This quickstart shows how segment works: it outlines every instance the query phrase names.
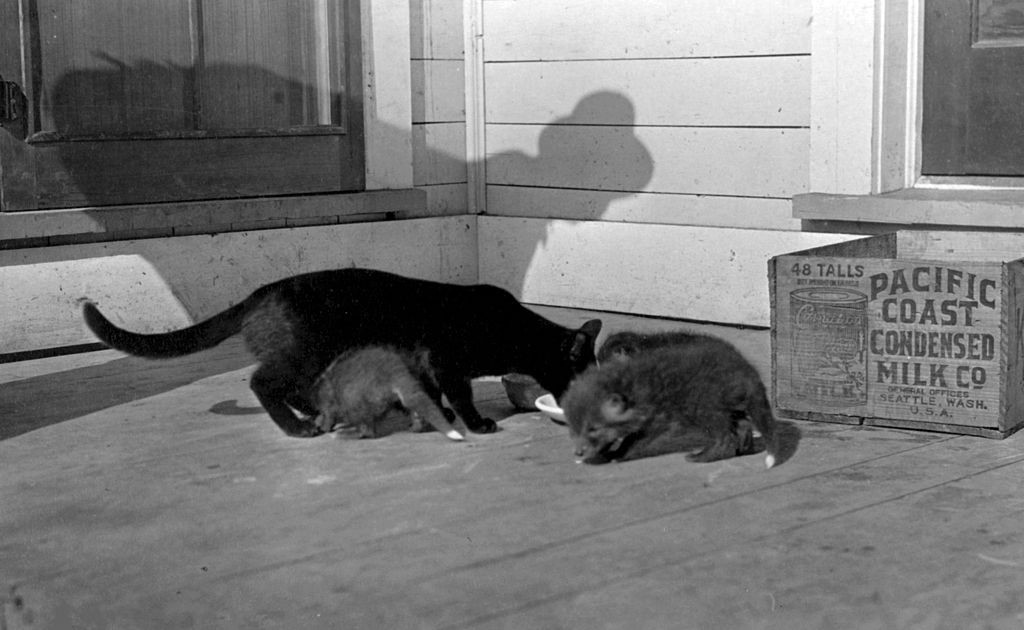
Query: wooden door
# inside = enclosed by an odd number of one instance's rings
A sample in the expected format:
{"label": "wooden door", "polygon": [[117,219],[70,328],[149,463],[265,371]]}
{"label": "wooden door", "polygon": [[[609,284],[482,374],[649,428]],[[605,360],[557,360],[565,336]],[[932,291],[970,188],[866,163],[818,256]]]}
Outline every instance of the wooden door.
{"label": "wooden door", "polygon": [[3,175],[3,210],[16,210],[362,190],[364,183],[357,0],[0,0],[0,74],[24,90],[23,139],[11,123],[0,134],[0,169]]}
{"label": "wooden door", "polygon": [[922,151],[922,174],[934,175],[1024,176],[1024,0],[927,0],[925,4]]}

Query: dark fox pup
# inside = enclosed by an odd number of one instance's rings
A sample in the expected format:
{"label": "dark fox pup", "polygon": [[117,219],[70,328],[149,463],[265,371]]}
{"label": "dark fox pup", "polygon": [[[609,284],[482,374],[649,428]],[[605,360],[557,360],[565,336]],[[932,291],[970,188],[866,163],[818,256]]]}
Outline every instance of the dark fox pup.
{"label": "dark fox pup", "polygon": [[709,339],[709,336],[683,331],[670,331],[643,333],[631,331],[621,331],[609,335],[602,344],[596,357],[598,363],[605,363],[609,361],[627,359],[641,351],[673,345],[684,345],[696,341]]}
{"label": "dark fox pup", "polygon": [[562,402],[579,461],[589,463],[629,460],[675,452],[692,451],[686,456],[690,461],[707,462],[755,452],[751,425],[762,433],[766,446],[766,467],[774,466],[777,450],[775,423],[763,383],[758,373],[732,345],[714,337],[689,335],[674,344],[667,333],[659,339],[665,343],[651,345],[645,349],[611,355],[617,357],[589,369],[572,383]]}
{"label": "dark fox pup", "polygon": [[438,387],[429,364],[429,354],[424,351],[408,353],[381,346],[372,346],[345,352],[331,363],[314,384],[315,400],[320,414],[317,418],[318,427],[326,432],[338,427],[358,432],[360,437],[378,438],[385,426],[398,429],[409,428],[414,431],[423,431],[432,427],[454,440],[465,439],[454,427],[426,390],[437,393]]}
{"label": "dark fox pup", "polygon": [[[240,332],[259,363],[249,385],[274,422],[289,436],[308,437],[323,433],[313,420],[319,411],[313,385],[321,374],[343,351],[379,344],[407,352],[428,351],[439,390],[427,392],[440,408],[442,392],[470,431],[483,433],[496,431],[495,421],[481,417],[472,401],[471,378],[515,372],[527,373],[556,396],[563,394],[572,378],[594,361],[594,341],[601,328],[601,320],[592,320],[575,330],[562,327],[525,308],[508,292],[490,285],[464,286],[409,278],[376,270],[350,268],[297,275],[263,286],[235,306],[185,329],[157,334],[136,334],[113,325],[90,301],[83,304],[83,314],[88,327],[108,346],[140,357],[161,358],[181,356],[207,349]],[[293,409],[306,416],[297,418]]]}

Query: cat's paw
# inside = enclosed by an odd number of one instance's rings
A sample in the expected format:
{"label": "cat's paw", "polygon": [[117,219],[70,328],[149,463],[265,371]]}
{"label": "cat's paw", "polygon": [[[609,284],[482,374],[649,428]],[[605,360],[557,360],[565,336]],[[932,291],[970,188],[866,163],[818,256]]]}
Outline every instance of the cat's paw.
{"label": "cat's paw", "polygon": [[469,430],[475,433],[493,433],[498,430],[498,426],[496,422],[489,418],[480,418],[479,422],[466,426]]}
{"label": "cat's paw", "polygon": [[317,437],[326,433],[314,422],[310,420],[298,423],[285,429],[285,433],[290,437],[305,438]]}

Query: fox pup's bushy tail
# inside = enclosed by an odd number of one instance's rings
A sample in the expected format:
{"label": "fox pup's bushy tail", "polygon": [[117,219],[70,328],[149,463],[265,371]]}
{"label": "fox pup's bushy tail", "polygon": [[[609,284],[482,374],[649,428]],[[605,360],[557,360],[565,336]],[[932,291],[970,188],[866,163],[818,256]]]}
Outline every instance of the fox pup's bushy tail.
{"label": "fox pup's bushy tail", "polygon": [[757,391],[750,401],[747,412],[751,422],[761,434],[765,443],[765,462],[766,468],[772,468],[776,462],[778,450],[778,437],[776,431],[776,425],[767,396],[764,385],[758,387]]}

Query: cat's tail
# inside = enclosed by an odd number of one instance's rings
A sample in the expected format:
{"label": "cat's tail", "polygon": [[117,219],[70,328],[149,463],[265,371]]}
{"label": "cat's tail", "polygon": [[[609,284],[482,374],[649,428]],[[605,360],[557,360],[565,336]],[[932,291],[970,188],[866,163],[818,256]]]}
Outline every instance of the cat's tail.
{"label": "cat's tail", "polygon": [[132,332],[118,327],[105,317],[91,301],[85,300],[82,304],[83,317],[87,326],[103,343],[110,347],[132,355],[149,358],[169,358],[187,355],[215,346],[241,330],[243,318],[248,309],[248,299],[204,321],[186,328],[164,333],[148,334]]}
{"label": "cat's tail", "polygon": [[776,463],[779,445],[775,422],[764,386],[760,385],[748,405],[748,415],[753,425],[761,434],[765,444],[765,467],[771,469]]}

